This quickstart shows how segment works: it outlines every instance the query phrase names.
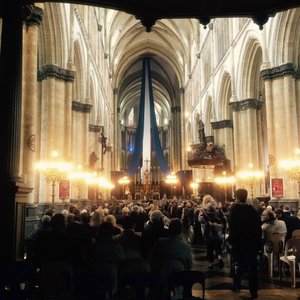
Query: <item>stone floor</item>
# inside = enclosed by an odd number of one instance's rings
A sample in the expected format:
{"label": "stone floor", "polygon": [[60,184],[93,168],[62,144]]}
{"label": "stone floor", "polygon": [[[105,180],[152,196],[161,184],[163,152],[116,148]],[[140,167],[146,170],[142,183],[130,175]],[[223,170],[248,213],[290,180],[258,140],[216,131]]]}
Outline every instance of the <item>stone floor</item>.
{"label": "stone floor", "polygon": [[[206,278],[206,284],[205,299],[223,300],[230,299],[236,300],[239,299],[251,299],[247,286],[246,276],[242,281],[242,290],[238,293],[231,291],[232,283],[232,279],[229,272],[229,257],[227,254],[224,258],[224,268],[222,269],[215,265],[213,269],[208,269],[208,263],[206,259],[206,249],[204,244],[199,244],[197,245],[193,244],[192,247],[194,264],[193,269],[205,272]],[[278,272],[274,272],[273,278],[270,278],[266,268],[259,268],[259,286],[260,286],[258,299],[263,300],[273,300],[277,299],[296,300],[300,300],[300,281],[299,270],[297,274],[297,288],[291,288],[290,281],[290,277],[283,277],[281,287],[279,280]],[[195,285],[193,290],[194,296],[199,296],[202,294],[200,286]]]}

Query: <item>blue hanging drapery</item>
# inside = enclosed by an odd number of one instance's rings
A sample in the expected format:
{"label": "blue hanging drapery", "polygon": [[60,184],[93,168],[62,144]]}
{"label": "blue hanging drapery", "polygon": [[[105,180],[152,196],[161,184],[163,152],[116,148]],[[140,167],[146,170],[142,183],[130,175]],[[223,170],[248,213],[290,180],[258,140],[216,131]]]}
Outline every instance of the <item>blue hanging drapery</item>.
{"label": "blue hanging drapery", "polygon": [[138,168],[140,164],[142,158],[143,148],[144,124],[145,102],[146,71],[147,73],[149,91],[150,111],[151,138],[151,150],[155,151],[157,159],[161,172],[167,174],[169,170],[164,158],[159,136],[158,129],[155,116],[154,101],[152,87],[152,83],[150,65],[150,60],[147,56],[143,59],[142,78],[142,83],[140,101],[140,106],[134,147],[128,170],[128,175],[134,175]]}
{"label": "blue hanging drapery", "polygon": [[146,62],[144,58],[143,62],[142,73],[142,82],[140,99],[140,103],[138,121],[136,132],[134,148],[128,169],[128,174],[130,175],[134,175],[138,168],[141,160],[142,158],[143,146],[144,126],[144,122],[145,100],[145,82]]}

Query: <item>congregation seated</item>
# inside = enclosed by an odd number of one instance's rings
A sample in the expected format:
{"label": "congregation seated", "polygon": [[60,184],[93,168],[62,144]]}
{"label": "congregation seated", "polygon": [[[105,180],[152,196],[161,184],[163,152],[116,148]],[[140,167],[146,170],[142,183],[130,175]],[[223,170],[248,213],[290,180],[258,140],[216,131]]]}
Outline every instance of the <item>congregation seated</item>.
{"label": "congregation seated", "polygon": [[35,245],[35,262],[37,266],[41,266],[43,263],[51,261],[66,261],[72,263],[73,266],[77,266],[82,260],[81,254],[78,245],[67,235],[66,230],[66,223],[64,215],[60,213],[56,213],[51,219],[51,229],[44,234],[37,237]]}
{"label": "congregation seated", "polygon": [[[89,274],[97,273],[108,277],[113,284],[113,293],[117,292],[121,269],[124,275],[128,270],[145,269],[151,263],[151,272],[163,274],[164,283],[174,271],[192,270],[192,262],[191,247],[183,238],[183,222],[178,218],[167,219],[163,212],[165,208],[154,209],[156,206],[149,206],[151,212],[149,217],[141,204],[123,206],[124,210],[121,217],[122,229],[116,223],[116,217],[112,214],[104,215],[103,210],[96,208],[93,214],[94,218],[86,211],[81,213],[75,221],[73,213],[68,212],[68,227],[66,227],[65,216],[56,213],[51,219],[48,215],[42,218],[46,222],[51,220],[52,227],[39,235],[44,236],[38,238],[38,260],[40,265],[42,261],[56,260],[69,261],[73,263],[82,261],[82,255],[85,256],[83,270]],[[265,240],[272,232],[286,232],[285,223],[276,219],[274,213],[269,209],[262,212],[262,226]],[[200,206],[195,205],[191,208],[196,217],[199,234],[201,235],[201,225],[197,217],[204,213]],[[184,203],[179,201],[170,203],[172,207],[177,208]],[[84,244],[84,254],[79,249]],[[138,217],[142,218],[138,226]],[[114,232],[116,227],[120,230]],[[109,211],[115,211],[112,207]]]}

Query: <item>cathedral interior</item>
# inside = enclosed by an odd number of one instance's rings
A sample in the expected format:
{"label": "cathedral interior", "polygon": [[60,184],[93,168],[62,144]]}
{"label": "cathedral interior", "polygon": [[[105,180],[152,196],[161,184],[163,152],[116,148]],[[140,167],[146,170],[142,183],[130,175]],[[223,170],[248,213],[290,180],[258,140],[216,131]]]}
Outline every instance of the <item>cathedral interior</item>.
{"label": "cathedral interior", "polygon": [[[61,207],[67,203],[84,203],[113,198],[138,200],[183,197],[197,199],[209,192],[221,201],[233,200],[235,188],[246,186],[252,199],[266,199],[276,206],[286,202],[297,211],[299,206],[300,184],[300,116],[300,10],[298,1],[245,2],[237,1],[216,1],[212,4],[201,0],[202,10],[189,0],[184,8],[181,1],[174,1],[167,10],[157,1],[136,1],[131,6],[125,1],[101,1],[37,2],[24,1],[22,6],[15,0],[0,5],[1,58],[0,63],[2,101],[0,135],[2,142],[0,170],[1,181],[0,220],[1,235],[7,243],[2,252],[3,258],[15,259],[23,255],[23,240],[27,230],[37,222],[40,211],[50,206]],[[151,66],[151,82],[150,89],[154,99],[152,115],[144,114],[144,137],[150,144],[149,157],[141,156],[133,173],[128,173],[139,140],[138,129],[141,113],[141,96],[144,58],[148,58]],[[160,151],[151,149],[151,138],[145,132],[147,123],[149,133],[154,127],[158,134]],[[168,172],[162,172],[162,161],[167,164]],[[72,175],[68,172],[72,165]]]}

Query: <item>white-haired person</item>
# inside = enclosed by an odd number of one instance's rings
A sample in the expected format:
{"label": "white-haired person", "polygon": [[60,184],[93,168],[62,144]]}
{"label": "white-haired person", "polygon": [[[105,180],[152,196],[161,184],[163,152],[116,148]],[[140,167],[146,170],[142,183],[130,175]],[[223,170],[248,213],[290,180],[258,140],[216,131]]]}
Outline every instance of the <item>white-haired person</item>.
{"label": "white-haired person", "polygon": [[142,254],[145,259],[148,259],[153,246],[157,239],[162,237],[166,237],[168,233],[168,229],[165,228],[165,224],[164,222],[165,217],[161,211],[157,209],[158,210],[153,210],[151,214],[150,215],[150,219],[147,223],[141,237],[141,246]]}
{"label": "white-haired person", "polygon": [[203,209],[199,214],[198,219],[202,226],[203,236],[206,244],[207,252],[207,257],[209,264],[209,268],[212,269],[214,265],[215,256],[218,260],[218,264],[219,268],[223,268],[224,264],[222,256],[222,244],[224,240],[224,232],[225,234],[227,220],[221,209],[217,209],[217,204],[211,195],[205,195],[203,198]]}

